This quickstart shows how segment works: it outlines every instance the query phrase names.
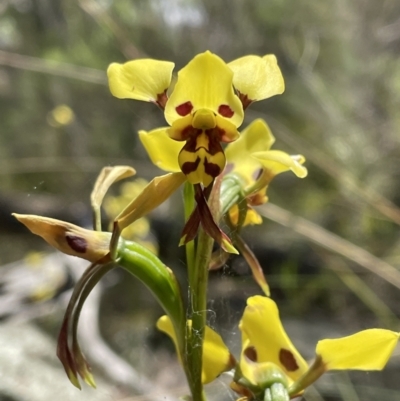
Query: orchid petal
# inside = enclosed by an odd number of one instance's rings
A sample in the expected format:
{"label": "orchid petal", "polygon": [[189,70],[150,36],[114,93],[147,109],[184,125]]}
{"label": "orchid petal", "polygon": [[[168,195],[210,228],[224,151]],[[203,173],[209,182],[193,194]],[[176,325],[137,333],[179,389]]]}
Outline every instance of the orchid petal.
{"label": "orchid petal", "polygon": [[241,102],[234,92],[232,84],[233,73],[223,60],[208,51],[194,57],[183,69],[179,71],[176,85],[167,103],[165,110],[165,117],[170,126],[177,120],[199,109],[207,109],[227,119],[237,127],[243,122],[243,110]]}
{"label": "orchid petal", "polygon": [[189,182],[193,184],[201,183],[207,188],[212,182],[224,169],[226,161],[223,150],[218,140],[217,141],[213,135],[207,135],[207,132],[203,132],[198,135],[191,137],[186,143],[179,154],[178,161],[182,171],[186,176]]}
{"label": "orchid petal", "polygon": [[252,156],[258,160],[262,165],[270,174],[274,176],[283,172],[290,170],[299,178],[303,178],[307,176],[307,169],[302,165],[305,161],[304,156],[300,155],[290,155],[282,151],[274,150],[263,152],[255,152]]}
{"label": "orchid petal", "polygon": [[245,310],[239,327],[242,332],[242,345],[243,349],[253,346],[257,355],[255,361],[260,363],[271,362],[278,366],[291,380],[295,381],[307,371],[308,365],[296,349],[285,332],[279,317],[279,312],[276,304],[272,299],[262,296],[252,296],[247,301],[247,306]]}
{"label": "orchid petal", "polygon": [[121,232],[126,227],[141,217],[146,215],[170,197],[175,190],[187,179],[183,174],[179,172],[168,174],[154,178],[134,200],[115,218],[116,225]]}
{"label": "orchid petal", "polygon": [[134,175],[136,172],[132,167],[128,166],[115,166],[113,167],[104,167],[97,178],[96,182],[93,189],[91,193],[91,204],[94,214],[94,227],[96,231],[101,231],[101,213],[100,209],[105,195],[111,185],[116,182],[120,180]]}
{"label": "orchid petal", "polygon": [[275,141],[275,139],[265,121],[261,119],[258,119],[253,122],[241,132],[240,136],[236,141],[231,143],[226,147],[225,152],[228,164],[232,168],[231,172],[236,172],[250,184],[254,182],[261,167],[260,162],[252,157],[250,156],[255,152],[264,152],[268,151]]}
{"label": "orchid petal", "polygon": [[261,388],[268,388],[275,383],[279,383],[283,384],[284,388],[288,388],[288,379],[284,372],[276,365],[271,362],[267,362],[259,363],[252,360],[251,357],[253,353],[253,348],[243,348],[241,356],[240,367],[242,375],[251,383]]}
{"label": "orchid petal", "polygon": [[66,222],[50,218],[34,215],[23,215],[14,213],[13,216],[22,223],[33,233],[40,236],[52,246],[66,254],[79,257],[88,261],[95,262],[106,256],[109,252],[109,245],[111,237],[111,233],[88,230]]}
{"label": "orchid petal", "polygon": [[178,161],[178,157],[183,145],[180,143],[171,139],[167,132],[168,128],[160,128],[148,132],[143,130],[139,131],[139,138],[147,152],[153,164],[163,170],[170,172],[180,172],[180,167]]}
{"label": "orchid petal", "polygon": [[[233,368],[234,360],[220,335],[206,325],[205,329],[203,349],[202,383],[205,384],[209,383],[216,379],[220,374]],[[168,335],[173,341],[178,352],[176,335],[173,328],[171,321],[168,316],[162,316],[157,323],[157,328]],[[182,356],[179,354],[179,358],[182,364]],[[192,321],[187,321],[190,326]]]}
{"label": "orchid petal", "polygon": [[[252,225],[257,225],[262,224],[262,218],[253,208],[249,207],[248,206],[245,219],[243,223],[243,226]],[[229,217],[233,224],[237,225],[239,218],[239,208],[237,204],[235,204],[229,211]]]}
{"label": "orchid petal", "polygon": [[317,355],[321,357],[322,361],[325,365],[326,370],[344,370],[348,369],[367,370],[382,370],[395,349],[399,339],[400,333],[382,329],[370,329],[362,331],[350,336],[336,339],[327,339],[319,341],[316,348]]}
{"label": "orchid petal", "polygon": [[275,56],[271,54],[263,57],[252,55],[247,56],[231,61],[228,65],[234,73],[233,83],[235,87],[240,93],[240,97],[245,108],[252,102],[268,98],[284,92],[285,87],[283,78]]}
{"label": "orchid petal", "polygon": [[115,166],[113,167],[104,167],[101,171],[97,179],[91,194],[91,203],[93,208],[99,208],[101,205],[104,197],[110,186],[114,183],[125,178],[132,176],[136,173],[135,169],[129,166]]}
{"label": "orchid petal", "polygon": [[113,96],[122,99],[126,98],[158,103],[161,97],[165,96],[166,91],[170,85],[172,77],[172,72],[174,67],[174,63],[166,61],[162,61],[150,59],[140,59],[127,62],[123,64],[113,63],[109,66],[107,71],[110,90]]}

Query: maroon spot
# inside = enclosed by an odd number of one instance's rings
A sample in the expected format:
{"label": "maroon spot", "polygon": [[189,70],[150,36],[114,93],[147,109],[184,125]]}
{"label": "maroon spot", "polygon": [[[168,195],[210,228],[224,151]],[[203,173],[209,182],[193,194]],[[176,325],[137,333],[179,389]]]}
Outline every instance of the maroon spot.
{"label": "maroon spot", "polygon": [[253,362],[257,362],[257,353],[256,349],[252,346],[245,349],[244,354],[249,360]]}
{"label": "maroon spot", "polygon": [[189,115],[193,108],[192,102],[188,101],[176,107],[176,111],[180,116],[184,116]]}
{"label": "maroon spot", "polygon": [[195,162],[185,162],[181,167],[182,172],[186,175],[187,175],[197,170],[199,164],[201,160],[198,156]]}
{"label": "maroon spot", "polygon": [[87,249],[87,242],[84,238],[76,236],[68,235],[67,234],[66,239],[66,240],[68,244],[72,249],[78,253],[85,253]]}
{"label": "maroon spot", "polygon": [[222,154],[223,152],[223,150],[221,145],[217,138],[211,136],[209,139],[208,153],[213,156],[214,155],[221,152]]}
{"label": "maroon spot", "polygon": [[238,91],[239,99],[241,100],[243,107],[244,110],[246,110],[250,105],[253,101],[254,100],[249,99],[247,95],[245,94],[243,94]]}
{"label": "maroon spot", "polygon": [[218,113],[224,117],[229,118],[230,118],[234,115],[234,111],[228,106],[230,105],[220,105],[218,109]]}
{"label": "maroon spot", "polygon": [[300,368],[299,367],[291,351],[285,349],[281,349],[279,353],[279,361],[280,361],[287,371],[291,372],[295,371]]}
{"label": "maroon spot", "polygon": [[168,100],[167,89],[162,93],[157,95],[156,105],[157,104],[163,111],[165,108],[166,104]]}
{"label": "maroon spot", "polygon": [[181,139],[182,141],[185,140],[189,141],[201,134],[202,130],[200,129],[193,128],[192,126],[186,126],[181,132]]}
{"label": "maroon spot", "polygon": [[221,172],[221,168],[216,164],[212,163],[209,163],[206,158],[204,161],[204,165],[205,173],[210,176],[214,178],[218,176]]}

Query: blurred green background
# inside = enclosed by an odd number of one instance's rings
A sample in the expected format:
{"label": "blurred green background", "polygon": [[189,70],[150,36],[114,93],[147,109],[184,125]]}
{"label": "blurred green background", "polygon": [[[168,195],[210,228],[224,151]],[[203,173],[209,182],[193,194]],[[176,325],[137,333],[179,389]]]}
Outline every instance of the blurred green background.
{"label": "blurred green background", "polygon": [[[135,133],[140,129],[151,129],[165,124],[162,113],[150,104],[112,98],[108,89],[105,71],[110,63],[146,57],[175,61],[177,71],[195,55],[208,49],[228,61],[249,54],[276,54],[286,82],[286,93],[252,105],[246,115],[245,125],[258,116],[267,120],[276,138],[274,148],[305,155],[309,176],[303,181],[288,173],[277,177],[269,189],[270,204],[259,211],[266,216],[263,226],[246,228],[246,239],[259,257],[290,334],[304,355],[311,359],[316,339],[345,335],[364,328],[377,326],[399,330],[400,280],[399,270],[400,179],[400,3],[395,0],[296,0],[0,0],[0,263],[12,271],[31,250],[52,252],[44,243],[32,236],[10,216],[11,212],[41,214],[85,225],[90,223],[89,194],[97,174],[104,165],[128,164],[134,166],[139,176],[148,179],[159,173],[149,161]],[[108,346],[176,397],[185,392],[174,387],[185,386],[170,343],[152,327],[161,311],[145,289],[118,271],[105,280],[100,303],[100,331]],[[247,296],[259,293],[242,258],[234,257],[221,271],[212,273],[210,285],[210,321],[235,348],[240,342],[237,326]],[[400,360],[398,351],[383,373],[331,374],[303,397],[308,400],[400,400]],[[180,195],[151,215],[152,237],[158,242],[161,258],[176,271],[185,286],[184,253],[177,246],[182,225]],[[24,319],[15,319],[21,309],[11,307],[0,322],[2,330],[39,330],[46,337],[56,334],[65,303],[36,314],[26,298],[21,302],[30,308]],[[106,377],[107,390],[99,377],[99,390],[86,392],[83,399],[151,400],[154,396],[134,396],[141,392]],[[0,401],[31,399],[35,382],[17,380],[10,385],[0,384]],[[0,380],[18,373],[4,356],[0,358]],[[222,383],[209,391],[222,399],[232,400]],[[38,400],[47,400],[42,387],[54,385],[53,379],[37,387]],[[20,350],[16,335],[1,346]],[[2,283],[0,295],[5,297],[9,288]],[[95,376],[108,370],[94,367]],[[27,391],[13,393],[16,387]]]}

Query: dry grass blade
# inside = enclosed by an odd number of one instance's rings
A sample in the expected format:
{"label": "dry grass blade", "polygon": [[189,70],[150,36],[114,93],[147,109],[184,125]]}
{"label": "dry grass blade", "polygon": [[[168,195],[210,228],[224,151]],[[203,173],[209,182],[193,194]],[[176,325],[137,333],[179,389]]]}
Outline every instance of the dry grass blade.
{"label": "dry grass blade", "polygon": [[393,203],[389,200],[370,188],[366,188],[353,176],[343,167],[341,167],[339,162],[322,151],[316,146],[303,138],[300,138],[291,130],[272,116],[257,112],[250,111],[246,113],[254,117],[266,118],[274,130],[278,132],[280,139],[298,152],[304,154],[307,160],[312,162],[327,174],[332,177],[342,185],[347,188],[353,193],[358,196],[359,200],[368,204],[379,212],[384,216],[400,226],[400,209]]}
{"label": "dry grass blade", "polygon": [[0,65],[3,65],[15,68],[63,77],[70,78],[96,84],[107,85],[107,80],[105,71],[98,70],[66,63],[58,62],[50,60],[13,53],[0,50]]}
{"label": "dry grass blade", "polygon": [[79,6],[97,22],[103,29],[107,28],[118,41],[122,52],[127,59],[133,59],[142,58],[146,56],[144,52],[129,41],[129,31],[124,30],[121,23],[116,22],[96,1],[90,0],[79,0]]}
{"label": "dry grass blade", "polygon": [[400,273],[396,268],[361,248],[313,223],[273,204],[268,203],[256,209],[260,214],[265,217],[282,225],[290,228],[294,231],[304,236],[315,243],[327,249],[337,253],[356,263],[369,271],[373,273],[400,289]]}
{"label": "dry grass blade", "polygon": [[373,312],[376,317],[378,317],[387,328],[399,327],[399,320],[396,315],[392,310],[363,280],[347,266],[344,260],[338,256],[334,256],[330,255],[329,257],[330,261],[326,261],[326,266],[334,271],[338,277],[360,300],[368,308]]}

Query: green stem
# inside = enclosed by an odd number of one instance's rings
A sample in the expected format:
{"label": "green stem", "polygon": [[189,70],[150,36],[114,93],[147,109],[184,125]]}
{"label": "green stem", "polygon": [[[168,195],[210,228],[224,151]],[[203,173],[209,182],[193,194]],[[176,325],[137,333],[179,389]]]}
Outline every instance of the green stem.
{"label": "green stem", "polygon": [[204,401],[203,389],[201,379],[203,348],[203,342],[206,322],[207,300],[208,268],[210,262],[213,243],[213,239],[206,234],[202,229],[199,230],[197,248],[195,266],[192,276],[192,281],[189,283],[192,309],[192,324],[191,331],[188,343],[188,351],[190,355],[193,386],[193,401]]}
{"label": "green stem", "polygon": [[[194,194],[194,189],[193,185],[186,181],[184,188],[183,196],[184,198],[184,204],[185,222],[188,220],[195,207]],[[195,246],[194,241],[189,241],[185,246],[186,250],[186,254],[187,266],[189,278],[189,284],[193,279],[189,276],[194,273],[195,267]]]}

